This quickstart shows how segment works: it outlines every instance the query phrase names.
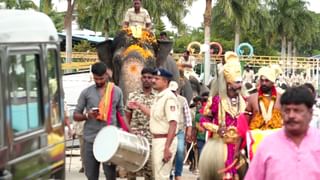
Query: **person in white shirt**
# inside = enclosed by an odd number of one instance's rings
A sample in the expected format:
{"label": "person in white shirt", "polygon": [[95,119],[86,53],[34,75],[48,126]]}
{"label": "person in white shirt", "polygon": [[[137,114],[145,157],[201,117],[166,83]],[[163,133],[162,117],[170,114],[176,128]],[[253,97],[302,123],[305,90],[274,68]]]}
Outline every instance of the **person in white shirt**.
{"label": "person in white shirt", "polygon": [[124,20],[124,28],[127,28],[133,26],[138,26],[142,28],[150,29],[151,27],[151,19],[147,10],[141,7],[141,0],[133,0],[133,7],[127,10]]}
{"label": "person in white shirt", "polygon": [[[312,119],[309,125],[312,127],[319,129],[320,129],[320,111],[318,107],[316,107],[316,102],[315,104],[313,107],[313,110]],[[316,100],[316,92],[314,86],[310,83],[305,83],[303,86],[310,90],[313,95],[313,97],[315,98],[315,102]]]}

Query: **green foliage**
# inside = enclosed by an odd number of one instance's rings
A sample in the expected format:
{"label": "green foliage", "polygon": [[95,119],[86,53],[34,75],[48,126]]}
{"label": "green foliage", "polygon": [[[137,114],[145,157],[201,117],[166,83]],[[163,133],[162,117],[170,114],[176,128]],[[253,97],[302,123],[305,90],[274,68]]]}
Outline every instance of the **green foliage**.
{"label": "green foliage", "polygon": [[[132,7],[132,0],[82,0],[78,2],[77,8],[79,15],[79,19],[80,27],[88,27],[88,20],[90,20],[90,29],[97,31],[101,31],[109,35],[114,34],[122,27],[122,22],[125,14],[128,8]],[[187,14],[187,6],[195,0],[163,0],[159,1],[151,0],[144,0],[142,1],[144,9],[147,9],[153,21],[158,23],[155,25],[159,25],[160,21],[157,21],[163,16],[167,16],[170,22],[175,26],[179,28],[184,28],[185,26],[182,22],[183,17]]]}
{"label": "green foliage", "polygon": [[166,27],[162,20],[161,19],[153,23],[156,25],[154,25],[155,31],[155,33],[156,35],[161,34],[159,33],[166,30]]}
{"label": "green foliage", "polygon": [[32,0],[0,0],[0,2],[5,2],[7,8],[10,9],[14,8],[17,9],[33,9],[37,10],[38,8]]}
{"label": "green foliage", "polygon": [[188,44],[194,41],[197,41],[201,43],[203,42],[204,36],[203,30],[200,28],[196,29],[194,29],[189,33],[185,33],[184,35],[176,36],[175,35],[174,42],[174,46],[173,48],[175,53],[181,53],[187,49]]}
{"label": "green foliage", "polygon": [[241,0],[237,1],[233,0],[219,0],[213,9],[211,30],[212,34],[211,39],[222,44],[224,50],[231,50],[234,48],[231,44],[234,40],[236,20],[238,19],[241,25],[241,42],[248,42],[253,45],[254,49],[256,55],[279,55],[281,47],[281,35],[285,35],[287,39],[293,42],[293,47],[295,47],[297,51],[296,56],[309,56],[320,49],[320,15],[312,12],[306,9],[306,2],[302,0],[274,0],[259,4],[259,1],[253,0],[255,1]]}
{"label": "green foliage", "polygon": [[54,23],[56,28],[58,32],[61,32],[64,28],[64,13],[59,13],[54,11],[50,11],[47,15],[51,18]]}
{"label": "green foliage", "polygon": [[75,45],[74,44],[73,51],[76,52],[95,52],[96,50],[89,42],[85,40],[81,40],[80,43],[79,43]]}

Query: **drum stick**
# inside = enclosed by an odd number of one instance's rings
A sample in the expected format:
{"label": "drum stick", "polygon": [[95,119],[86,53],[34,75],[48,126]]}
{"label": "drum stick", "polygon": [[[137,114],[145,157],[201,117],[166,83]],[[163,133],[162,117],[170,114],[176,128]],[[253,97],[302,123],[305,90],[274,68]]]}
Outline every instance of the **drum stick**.
{"label": "drum stick", "polygon": [[194,145],[194,142],[192,142],[190,147],[187,152],[187,153],[183,162],[183,164],[185,164],[187,159],[188,159],[188,157]]}
{"label": "drum stick", "polygon": [[73,153],[74,140],[75,138],[72,137],[72,141],[71,152],[69,163],[69,173],[71,169],[71,164],[72,154],[73,156],[72,151]]}

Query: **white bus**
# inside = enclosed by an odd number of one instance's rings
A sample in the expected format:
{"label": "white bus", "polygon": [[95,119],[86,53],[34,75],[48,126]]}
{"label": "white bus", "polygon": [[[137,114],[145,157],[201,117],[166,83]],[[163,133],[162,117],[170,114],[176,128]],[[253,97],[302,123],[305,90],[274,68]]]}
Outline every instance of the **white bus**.
{"label": "white bus", "polygon": [[65,179],[65,156],[63,110],[63,95],[61,79],[59,43],[56,29],[50,18],[45,14],[33,11],[11,10],[0,10],[0,17],[0,115],[0,179]]}

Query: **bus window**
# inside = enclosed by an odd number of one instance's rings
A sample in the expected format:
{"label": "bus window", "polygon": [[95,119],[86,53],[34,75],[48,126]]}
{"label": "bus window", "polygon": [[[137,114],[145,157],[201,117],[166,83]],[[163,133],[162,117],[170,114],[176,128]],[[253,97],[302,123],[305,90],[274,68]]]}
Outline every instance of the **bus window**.
{"label": "bus window", "polygon": [[59,103],[59,98],[61,97],[58,90],[59,88],[58,74],[57,69],[58,71],[57,59],[58,59],[57,55],[57,51],[54,49],[49,49],[48,52],[47,64],[48,72],[49,92],[49,96],[51,105],[50,109],[51,119],[52,126],[53,125],[60,123],[61,123]]}
{"label": "bus window", "polygon": [[16,133],[23,133],[31,130],[40,128],[43,124],[40,117],[40,105],[41,101],[40,96],[40,88],[41,90],[38,68],[39,70],[39,56],[34,54],[27,54],[23,55],[11,55],[9,58],[9,64],[8,68],[9,72],[9,82],[10,104],[9,102],[11,124],[12,130]]}

